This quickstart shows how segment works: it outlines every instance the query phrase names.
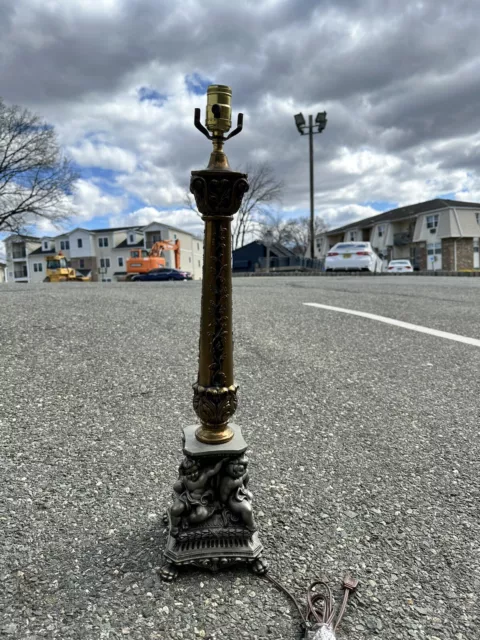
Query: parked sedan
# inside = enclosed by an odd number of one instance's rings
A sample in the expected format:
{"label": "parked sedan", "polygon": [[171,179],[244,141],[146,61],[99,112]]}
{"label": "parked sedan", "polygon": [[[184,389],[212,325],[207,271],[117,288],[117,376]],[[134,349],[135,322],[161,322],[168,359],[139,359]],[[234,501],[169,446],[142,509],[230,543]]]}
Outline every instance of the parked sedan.
{"label": "parked sedan", "polygon": [[155,281],[192,280],[192,275],[188,272],[179,270],[172,268],[156,268],[144,274],[137,274],[132,277],[132,281]]}
{"label": "parked sedan", "polygon": [[373,249],[369,242],[343,242],[337,244],[329,251],[325,261],[325,271],[359,271],[382,272],[382,261]]}
{"label": "parked sedan", "polygon": [[389,272],[412,273],[413,269],[411,262],[408,260],[403,260],[397,259],[399,260],[393,260],[389,262],[387,270]]}

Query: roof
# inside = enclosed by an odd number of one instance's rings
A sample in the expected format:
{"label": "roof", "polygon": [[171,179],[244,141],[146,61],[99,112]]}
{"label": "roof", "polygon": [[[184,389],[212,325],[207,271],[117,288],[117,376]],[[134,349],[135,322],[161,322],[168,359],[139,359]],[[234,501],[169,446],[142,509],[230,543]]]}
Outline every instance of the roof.
{"label": "roof", "polygon": [[390,210],[373,216],[355,221],[334,229],[328,230],[325,235],[333,235],[354,228],[367,228],[381,222],[395,221],[409,218],[427,212],[449,207],[464,208],[480,208],[480,204],[471,202],[459,201],[439,198]]}
{"label": "roof", "polygon": [[143,239],[135,243],[131,243],[129,244],[127,243],[127,239],[125,239],[113,248],[116,249],[128,248],[135,247],[144,247],[144,239],[142,238]]}
{"label": "roof", "polygon": [[41,238],[34,236],[19,234],[14,233],[8,236],[3,241],[7,241],[11,239],[17,239],[26,241],[30,241],[41,242]]}
{"label": "roof", "polygon": [[[270,248],[271,252],[280,257],[290,257],[295,255],[291,250],[284,246],[278,243],[273,243]],[[255,240],[234,250],[233,253],[234,253],[240,249],[243,249],[252,245],[258,245],[262,246],[266,248],[266,244],[260,240]]]}
{"label": "roof", "polygon": [[121,231],[126,230],[134,230],[141,229],[144,227],[137,225],[133,226],[127,226],[111,228],[96,229],[86,230],[95,233],[103,232],[102,233]]}
{"label": "roof", "polygon": [[286,247],[278,243],[273,243],[270,249],[270,250],[277,254],[278,256],[283,257],[290,257],[295,255],[293,251],[292,251]]}
{"label": "roof", "polygon": [[41,247],[39,247],[33,251],[28,254],[28,256],[43,254],[50,254],[52,255],[56,253],[56,252],[55,248],[50,248],[46,250]]}

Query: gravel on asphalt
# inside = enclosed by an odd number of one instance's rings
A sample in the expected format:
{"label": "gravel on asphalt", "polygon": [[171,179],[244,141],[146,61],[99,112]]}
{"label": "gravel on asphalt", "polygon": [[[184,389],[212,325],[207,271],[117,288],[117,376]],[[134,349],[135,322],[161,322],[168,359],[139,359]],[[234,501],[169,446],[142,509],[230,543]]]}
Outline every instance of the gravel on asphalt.
{"label": "gravel on asphalt", "polygon": [[[338,633],[339,640],[395,639],[478,640],[480,621],[480,514],[479,378],[480,349],[356,317],[302,305],[315,302],[369,312],[472,337],[480,338],[480,280],[445,278],[346,278],[244,278],[234,280],[235,368],[240,390],[237,417],[249,444],[250,472],[256,515],[272,573],[302,601],[307,584],[316,577],[327,577],[339,599],[341,579],[348,570],[361,581]],[[161,516],[169,502],[181,453],[181,428],[194,421],[191,384],[196,374],[199,323],[200,283],[0,285],[0,523],[0,637],[25,640],[56,637],[63,640],[132,639],[288,640],[300,637],[300,624],[293,606],[272,585],[240,568],[216,575],[194,570],[168,585],[157,578],[166,538]]]}

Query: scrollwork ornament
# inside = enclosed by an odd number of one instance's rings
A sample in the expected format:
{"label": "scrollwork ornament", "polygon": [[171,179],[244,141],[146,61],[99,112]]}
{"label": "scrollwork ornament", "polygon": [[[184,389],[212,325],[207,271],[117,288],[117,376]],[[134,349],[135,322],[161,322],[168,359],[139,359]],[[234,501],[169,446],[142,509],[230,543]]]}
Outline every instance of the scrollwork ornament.
{"label": "scrollwork ornament", "polygon": [[197,207],[200,213],[206,216],[226,216],[230,217],[237,212],[240,207],[244,194],[248,191],[249,187],[246,174],[234,172],[210,172],[192,172],[190,191],[194,195]]}

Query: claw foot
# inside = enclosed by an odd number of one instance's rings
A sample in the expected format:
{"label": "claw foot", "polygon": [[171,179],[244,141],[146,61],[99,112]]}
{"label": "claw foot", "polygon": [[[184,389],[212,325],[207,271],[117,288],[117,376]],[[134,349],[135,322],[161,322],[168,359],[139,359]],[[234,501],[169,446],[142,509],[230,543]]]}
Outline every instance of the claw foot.
{"label": "claw foot", "polygon": [[255,574],[260,575],[264,575],[268,570],[268,563],[265,559],[260,556],[256,559],[252,565],[252,569]]}
{"label": "claw foot", "polygon": [[172,563],[168,562],[162,566],[160,570],[160,575],[161,579],[167,582],[171,582],[177,577],[178,573],[178,567]]}

